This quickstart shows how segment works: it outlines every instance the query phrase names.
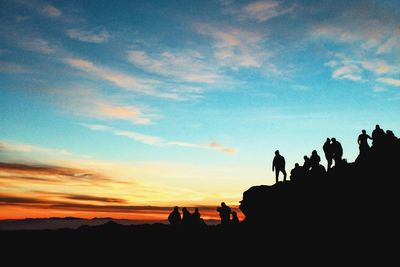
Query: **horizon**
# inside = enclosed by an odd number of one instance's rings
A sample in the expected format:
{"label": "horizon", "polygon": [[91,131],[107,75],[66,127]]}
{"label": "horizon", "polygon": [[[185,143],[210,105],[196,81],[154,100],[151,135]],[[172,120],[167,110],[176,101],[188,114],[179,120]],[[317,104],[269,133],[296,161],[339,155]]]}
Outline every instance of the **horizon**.
{"label": "horizon", "polygon": [[303,164],[303,156],[316,149],[325,167],[326,163],[322,147],[327,137],[335,137],[343,146],[344,158],[353,163],[358,154],[357,137],[364,128],[370,136],[376,124],[397,134],[400,130],[398,116],[400,112],[400,3],[395,1],[280,1],[276,0],[250,1],[223,0],[217,1],[119,1],[115,3],[104,1],[43,1],[7,0],[0,3],[0,75],[1,87],[0,110],[0,219],[59,217],[78,217],[82,218],[107,217],[136,220],[165,220],[174,206],[199,208],[203,219],[219,219],[216,207],[225,202],[243,217],[238,207],[243,192],[255,185],[272,185],[275,181],[272,165],[275,149],[285,157],[288,176],[295,163]]}

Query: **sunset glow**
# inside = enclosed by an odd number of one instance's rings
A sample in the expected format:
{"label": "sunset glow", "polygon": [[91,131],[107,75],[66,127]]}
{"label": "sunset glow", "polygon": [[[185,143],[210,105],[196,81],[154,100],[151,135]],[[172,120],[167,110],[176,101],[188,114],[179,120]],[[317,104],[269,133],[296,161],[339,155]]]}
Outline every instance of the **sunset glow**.
{"label": "sunset glow", "polygon": [[400,133],[400,5],[398,1],[284,1],[272,0],[250,1],[229,0],[209,1],[85,1],[4,0],[0,5],[0,219],[55,217],[108,217],[141,220],[164,220],[174,206],[194,208],[199,207],[203,219],[219,219],[216,208],[223,201],[237,211],[244,191],[253,185],[273,184],[275,180],[271,167],[274,151],[278,149],[285,158],[288,174],[296,162],[303,164],[303,156],[316,149],[323,160],[322,145],[327,137],[337,137],[344,149],[344,156],[350,163],[358,154],[357,135],[365,128],[369,134],[376,124]]}

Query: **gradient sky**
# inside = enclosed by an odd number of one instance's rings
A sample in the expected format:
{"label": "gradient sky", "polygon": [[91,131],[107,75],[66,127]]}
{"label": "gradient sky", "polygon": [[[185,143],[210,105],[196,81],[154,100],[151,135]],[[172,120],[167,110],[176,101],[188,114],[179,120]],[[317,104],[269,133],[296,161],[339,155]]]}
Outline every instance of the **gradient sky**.
{"label": "gradient sky", "polygon": [[400,132],[400,3],[396,1],[230,1],[82,1],[0,0],[0,9],[0,218],[67,216],[154,219],[164,218],[173,205],[199,207],[205,218],[217,218],[216,208],[222,200],[234,207],[238,205],[244,191],[254,185],[274,183],[271,165],[275,150],[279,149],[286,159],[288,171],[315,148],[323,158],[322,145],[327,137],[337,137],[344,149],[344,158],[353,161],[358,154],[357,137],[363,128],[370,132],[378,122],[382,128]]}

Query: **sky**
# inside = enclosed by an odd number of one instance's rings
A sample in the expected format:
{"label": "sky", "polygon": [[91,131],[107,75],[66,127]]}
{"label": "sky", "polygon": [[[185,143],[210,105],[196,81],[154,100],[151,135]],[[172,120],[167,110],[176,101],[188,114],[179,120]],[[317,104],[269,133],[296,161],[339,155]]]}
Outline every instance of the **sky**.
{"label": "sky", "polygon": [[217,0],[169,1],[84,1],[0,0],[0,219],[61,216],[126,218],[133,219],[164,219],[174,206],[199,207],[204,219],[219,218],[215,208],[223,201],[234,208],[238,206],[244,191],[255,185],[272,185],[275,180],[272,170],[274,151],[278,149],[285,158],[288,172],[315,148],[326,166],[322,146],[327,137],[334,137],[342,144],[345,158],[351,163],[358,155],[357,137],[363,128],[370,134],[376,123],[399,134],[400,130],[400,3],[396,1],[280,1],[276,0],[254,1]]}

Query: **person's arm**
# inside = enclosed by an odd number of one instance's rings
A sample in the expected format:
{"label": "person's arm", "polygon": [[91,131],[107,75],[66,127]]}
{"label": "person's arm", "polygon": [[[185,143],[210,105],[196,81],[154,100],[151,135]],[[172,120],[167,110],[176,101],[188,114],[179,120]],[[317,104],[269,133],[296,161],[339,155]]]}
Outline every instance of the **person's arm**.
{"label": "person's arm", "polygon": [[275,157],[272,164],[272,171],[274,171],[275,163]]}
{"label": "person's arm", "polygon": [[367,138],[372,140],[372,138],[368,135],[367,134]]}

